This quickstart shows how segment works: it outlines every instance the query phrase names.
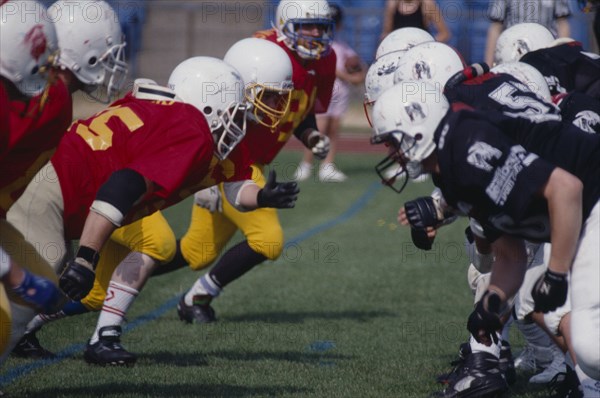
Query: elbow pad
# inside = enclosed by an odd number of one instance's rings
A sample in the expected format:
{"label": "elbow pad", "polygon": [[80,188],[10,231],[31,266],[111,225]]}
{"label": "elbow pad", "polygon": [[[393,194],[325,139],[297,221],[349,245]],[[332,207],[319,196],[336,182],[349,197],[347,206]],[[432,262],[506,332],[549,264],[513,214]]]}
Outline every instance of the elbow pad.
{"label": "elbow pad", "polygon": [[100,188],[92,205],[90,210],[95,212],[103,216],[116,226],[120,227],[125,216],[133,206],[146,192],[146,183],[142,175],[131,169],[123,169],[113,172],[109,178]]}

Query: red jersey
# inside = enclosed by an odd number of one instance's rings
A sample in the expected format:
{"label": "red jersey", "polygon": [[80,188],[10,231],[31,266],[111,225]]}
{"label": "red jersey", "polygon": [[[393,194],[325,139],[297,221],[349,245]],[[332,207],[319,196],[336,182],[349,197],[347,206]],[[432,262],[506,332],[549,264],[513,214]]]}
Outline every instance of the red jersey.
{"label": "red jersey", "polygon": [[154,101],[137,99],[130,94],[115,102],[107,109],[86,120],[77,121],[69,129],[51,160],[59,179],[63,196],[65,237],[69,239],[77,238],[81,232],[90,207],[101,185],[105,183],[113,172],[126,168],[134,170],[154,183],[157,188],[145,196],[126,216],[125,224],[177,203],[197,190],[212,185],[222,179],[238,180],[248,178],[249,174],[229,174],[213,157],[214,142],[208,125],[200,111],[188,104],[172,101]]}
{"label": "red jersey", "polygon": [[33,177],[49,160],[72,120],[72,98],[66,86],[60,79],[53,84],[41,94],[26,101],[10,101],[10,134],[6,151],[0,160],[0,212],[4,217],[9,207],[17,200]]}
{"label": "red jersey", "polygon": [[336,56],[333,50],[326,56],[317,60],[306,60],[302,59],[282,42],[278,41],[275,29],[257,32],[255,36],[275,43],[285,50],[291,61],[293,69],[292,76],[294,88],[290,105],[290,111],[274,132],[265,126],[250,123],[248,127],[248,137],[244,139],[249,147],[253,162],[264,164],[270,164],[293,133],[295,128],[311,113],[325,113],[329,107],[336,75]]}

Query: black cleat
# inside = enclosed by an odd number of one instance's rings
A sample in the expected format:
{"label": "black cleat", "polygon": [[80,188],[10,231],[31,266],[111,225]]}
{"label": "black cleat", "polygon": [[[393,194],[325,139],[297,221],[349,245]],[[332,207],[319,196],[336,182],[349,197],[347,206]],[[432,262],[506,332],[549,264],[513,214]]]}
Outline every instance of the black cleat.
{"label": "black cleat", "polygon": [[514,362],[510,345],[507,341],[502,341],[499,361],[499,366],[504,375],[506,380],[509,385],[513,385],[516,381],[516,372]]}
{"label": "black cleat", "polygon": [[462,366],[465,362],[467,357],[471,354],[471,350],[470,343],[466,342],[461,344],[459,348],[459,355],[458,359],[454,360],[449,364],[454,367],[449,373],[445,373],[437,376],[436,381],[441,384],[449,384],[456,379]]}
{"label": "black cleat", "polygon": [[120,338],[122,331],[121,326],[107,326],[100,328],[99,334],[99,341],[93,344],[87,344],[84,354],[84,358],[87,363],[103,366],[107,365],[116,366],[133,366],[137,359],[136,355],[127,351],[120,343]]}
{"label": "black cleat", "polygon": [[466,398],[497,397],[503,394],[508,388],[504,375],[499,367],[499,360],[494,356],[486,352],[478,352],[469,354],[461,366],[456,370],[456,374],[445,389],[433,396],[447,398]]}
{"label": "black cleat", "polygon": [[583,398],[584,396],[577,374],[568,364],[566,368],[567,369],[566,373],[559,373],[550,381],[549,386],[552,394],[550,398]]}
{"label": "black cleat", "polygon": [[180,300],[177,306],[177,310],[180,320],[190,324],[196,323],[201,324],[215,322],[216,320],[215,310],[209,305],[212,300],[212,296],[208,295],[197,295],[193,297],[193,305],[189,306],[185,303],[184,296]]}
{"label": "black cleat", "polygon": [[12,352],[13,355],[20,358],[39,359],[51,359],[56,358],[56,355],[42,347],[39,341],[34,332],[30,333],[26,333],[16,345]]}

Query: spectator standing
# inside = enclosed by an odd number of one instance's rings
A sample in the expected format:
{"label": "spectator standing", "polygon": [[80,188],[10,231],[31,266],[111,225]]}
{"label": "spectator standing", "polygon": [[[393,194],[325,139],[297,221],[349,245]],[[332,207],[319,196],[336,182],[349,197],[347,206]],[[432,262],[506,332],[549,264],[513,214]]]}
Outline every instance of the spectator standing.
{"label": "spectator standing", "polygon": [[547,28],[553,33],[555,37],[570,37],[570,29],[568,17],[572,14],[568,4],[568,0],[492,0],[489,5],[488,12],[488,16],[491,21],[488,31],[485,55],[485,62],[491,66],[494,61],[494,53],[496,46],[497,39],[503,30],[517,24],[527,22],[532,22],[541,24]]}
{"label": "spectator standing", "polygon": [[397,29],[405,27],[414,27],[429,31],[433,26],[436,31],[435,40],[442,42],[448,42],[451,36],[450,32],[444,20],[442,13],[434,0],[387,0],[385,10],[383,28],[381,39],[385,38],[389,33]]}

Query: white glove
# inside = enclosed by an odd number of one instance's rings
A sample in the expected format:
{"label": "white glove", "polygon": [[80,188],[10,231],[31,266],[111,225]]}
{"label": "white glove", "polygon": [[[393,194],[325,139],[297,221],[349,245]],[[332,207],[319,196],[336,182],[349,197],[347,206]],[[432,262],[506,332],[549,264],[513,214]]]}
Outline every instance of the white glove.
{"label": "white glove", "polygon": [[315,130],[312,130],[309,134],[307,138],[308,146],[311,150],[314,156],[320,160],[325,159],[330,149],[330,139],[326,136]]}
{"label": "white glove", "polygon": [[216,211],[221,212],[223,211],[221,194],[218,186],[212,186],[202,190],[195,193],[194,198],[195,204],[210,211],[212,214]]}

